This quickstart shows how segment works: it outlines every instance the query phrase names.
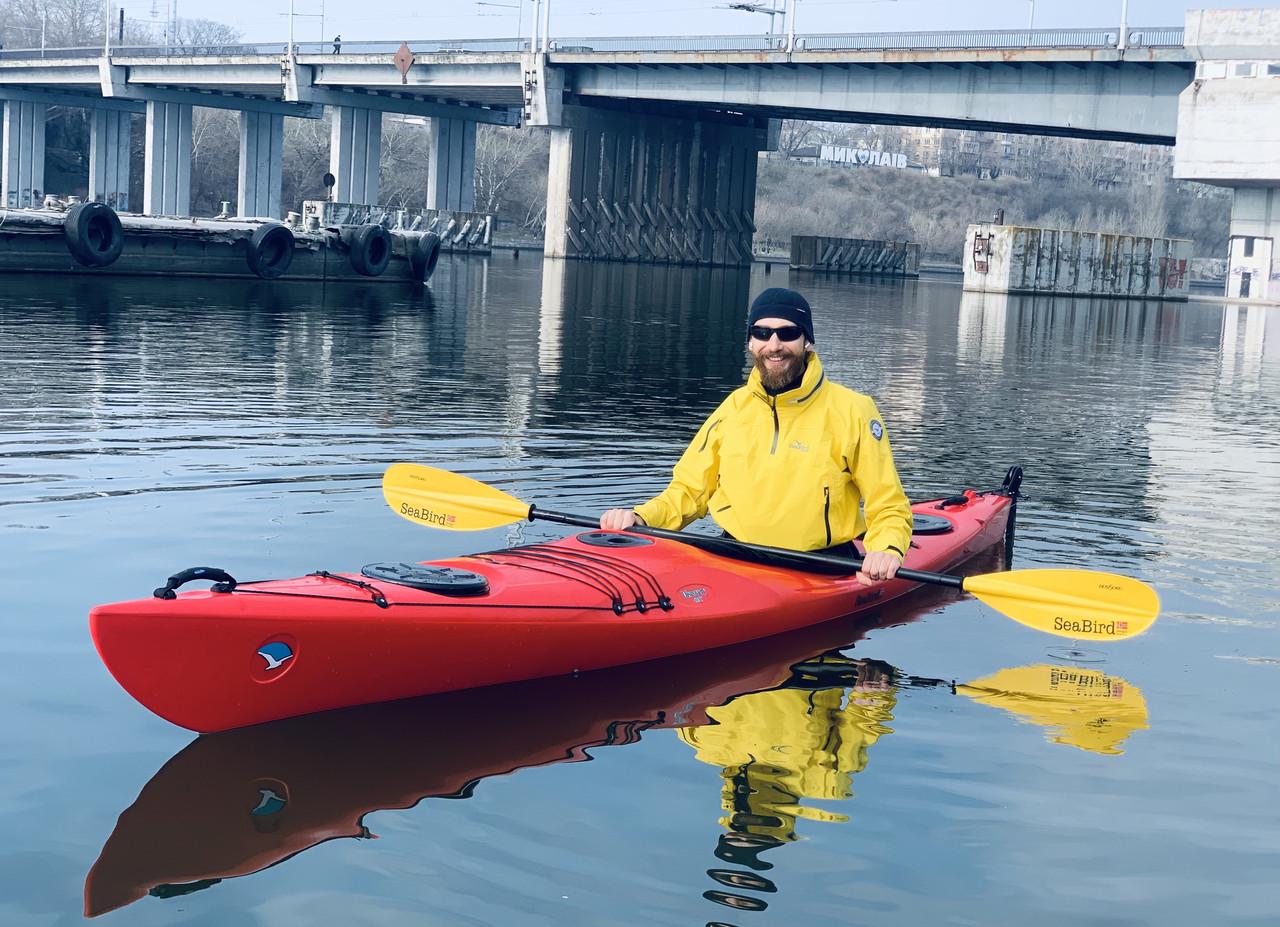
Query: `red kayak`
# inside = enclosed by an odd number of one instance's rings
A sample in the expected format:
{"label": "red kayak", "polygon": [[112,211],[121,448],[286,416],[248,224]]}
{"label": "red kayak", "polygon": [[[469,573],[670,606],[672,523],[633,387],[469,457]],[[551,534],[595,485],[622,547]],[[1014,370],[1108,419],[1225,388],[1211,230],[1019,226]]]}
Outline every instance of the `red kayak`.
{"label": "red kayak", "polygon": [[[759,639],[879,607],[919,585],[901,578],[867,587],[852,578],[810,574],[783,566],[734,559],[676,541],[617,532],[589,531],[563,539],[425,564],[375,564],[358,573],[316,573],[292,579],[238,584],[223,571],[197,567],[176,575],[150,598],[95,607],[89,623],[99,655],[118,682],[148,709],[176,724],[200,732],[219,731],[318,711],[623,665]],[[1007,488],[915,504],[916,531],[904,565],[918,570],[946,571],[1002,540],[1009,524],[1013,493]],[[208,590],[176,592],[177,587],[192,579],[217,580]]]}

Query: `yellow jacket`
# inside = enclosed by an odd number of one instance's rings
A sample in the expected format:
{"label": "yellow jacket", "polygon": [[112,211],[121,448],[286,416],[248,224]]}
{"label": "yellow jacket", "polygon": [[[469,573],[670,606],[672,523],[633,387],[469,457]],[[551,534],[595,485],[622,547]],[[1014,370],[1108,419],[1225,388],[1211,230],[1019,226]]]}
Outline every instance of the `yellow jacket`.
{"label": "yellow jacket", "polygon": [[889,439],[875,402],[870,397],[826,380],[819,358],[811,352],[800,387],[769,397],[754,368],[746,384],[729,395],[704,423],[674,468],[672,483],[659,495],[634,509],[649,526],[679,530],[709,512],[717,523],[737,540],[805,551],[847,542],[863,534],[866,551],[892,550],[905,556],[911,537],[911,511],[894,466]]}

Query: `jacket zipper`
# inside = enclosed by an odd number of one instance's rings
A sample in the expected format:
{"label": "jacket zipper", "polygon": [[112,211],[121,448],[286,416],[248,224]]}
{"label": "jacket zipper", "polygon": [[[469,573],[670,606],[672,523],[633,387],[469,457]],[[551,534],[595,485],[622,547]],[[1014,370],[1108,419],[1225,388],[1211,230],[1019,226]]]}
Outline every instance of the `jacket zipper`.
{"label": "jacket zipper", "polygon": [[776,398],[771,398],[770,404],[773,417],[774,429],[773,439],[770,452],[771,455],[775,454],[778,442],[780,428],[776,405],[777,401]]}
{"label": "jacket zipper", "polygon": [[832,535],[829,515],[830,507],[830,487],[824,487],[824,509],[823,516],[826,533],[826,546],[830,547],[832,543]]}

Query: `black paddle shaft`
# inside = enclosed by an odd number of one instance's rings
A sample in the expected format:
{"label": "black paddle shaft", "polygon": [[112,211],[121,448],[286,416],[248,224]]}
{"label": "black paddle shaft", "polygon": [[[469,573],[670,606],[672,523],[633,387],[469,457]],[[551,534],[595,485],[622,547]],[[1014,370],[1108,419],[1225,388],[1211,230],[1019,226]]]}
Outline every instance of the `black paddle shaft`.
{"label": "black paddle shaft", "polygon": [[[727,538],[720,538],[644,526],[637,524],[627,530],[633,533],[676,541],[716,553],[731,555],[733,551],[749,551],[777,559],[833,567],[848,568],[850,573],[855,572],[862,566],[862,560],[812,552],[792,550],[748,543]],[[599,519],[586,516],[545,510],[530,505],[528,518],[584,528],[599,528]],[[949,587],[963,590],[964,577],[910,569],[900,567],[895,577],[906,580]]]}

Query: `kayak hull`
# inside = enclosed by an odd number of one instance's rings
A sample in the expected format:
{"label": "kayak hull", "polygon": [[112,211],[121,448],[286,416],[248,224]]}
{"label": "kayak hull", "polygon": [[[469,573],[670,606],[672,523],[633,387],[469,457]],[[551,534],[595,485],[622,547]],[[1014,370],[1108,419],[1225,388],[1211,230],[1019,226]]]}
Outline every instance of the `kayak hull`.
{"label": "kayak hull", "polygon": [[[353,574],[322,574],[236,586],[232,591],[202,590],[100,606],[90,612],[90,630],[101,658],[121,686],[146,707],[177,725],[200,732],[225,730],[324,710],[618,666],[714,648],[775,635],[879,607],[917,587],[901,579],[864,587],[851,577],[830,577],[728,558],[680,542],[624,535],[633,546],[601,546],[602,532],[587,532],[549,543],[440,561],[433,565],[468,571],[488,581],[485,594],[459,597]],[[916,536],[905,562],[915,570],[945,571],[1002,540],[1012,505],[1007,494],[968,492],[963,501],[917,503],[915,512],[947,519],[949,530]]]}

